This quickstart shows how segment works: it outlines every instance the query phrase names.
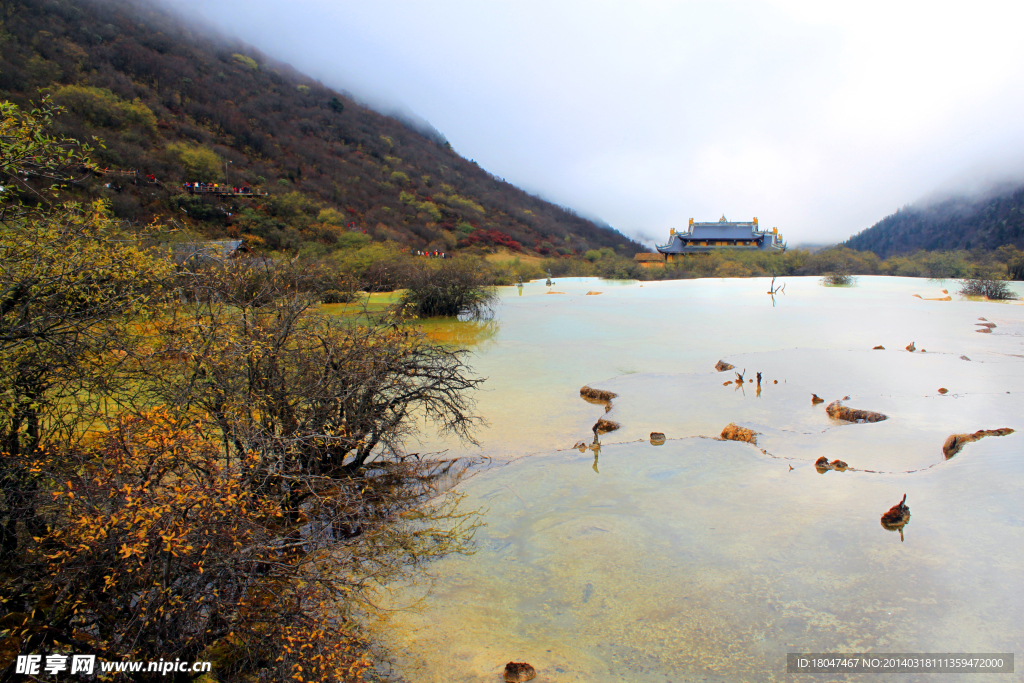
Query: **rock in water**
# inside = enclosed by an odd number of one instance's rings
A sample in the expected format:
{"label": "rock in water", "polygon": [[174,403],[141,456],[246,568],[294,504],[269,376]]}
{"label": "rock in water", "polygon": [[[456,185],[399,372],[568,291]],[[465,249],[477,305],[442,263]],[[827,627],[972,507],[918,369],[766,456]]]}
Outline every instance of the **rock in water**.
{"label": "rock in water", "polygon": [[714,367],[715,367],[716,371],[721,372],[730,370],[734,369],[734,365],[724,362],[724,360],[719,360]]}
{"label": "rock in water", "polygon": [[742,441],[756,445],[756,433],[749,429],[741,427],[733,423],[729,423],[723,430],[720,437],[723,440],[729,440]]}
{"label": "rock in water", "polygon": [[828,460],[826,456],[821,456],[816,460],[814,464],[817,471],[822,474],[832,469],[831,465]]}
{"label": "rock in water", "polygon": [[844,472],[849,468],[848,464],[841,460],[835,459],[830,464],[831,468],[837,471]]}
{"label": "rock in water", "polygon": [[665,443],[666,437],[664,433],[656,432],[650,432],[650,443],[653,445],[661,445]]}
{"label": "rock in water", "polygon": [[873,347],[873,350],[885,350],[885,348],[883,345],[880,345]]}
{"label": "rock in water", "polygon": [[597,434],[602,434],[617,430],[621,425],[615,422],[601,418],[595,424],[591,430]]}
{"label": "rock in water", "polygon": [[916,349],[914,342],[911,342],[906,348],[906,350],[910,352],[914,352]]}
{"label": "rock in water", "polygon": [[815,394],[812,393],[812,405],[816,405],[821,403],[825,401],[822,399]]}
{"label": "rock in water", "polygon": [[862,420],[865,422],[878,422],[888,419],[886,415],[877,412],[854,409],[845,406],[839,401],[834,401],[827,406],[826,411],[830,417],[850,422],[857,422]]}
{"label": "rock in water", "polygon": [[1002,436],[1014,433],[1014,430],[1010,428],[1002,428],[993,430],[980,430],[972,434],[954,434],[949,436],[946,440],[943,446],[943,453],[947,459],[953,457],[962,449],[965,444],[977,441],[987,436]]}
{"label": "rock in water", "polygon": [[524,662],[510,662],[506,664],[504,672],[504,680],[508,683],[524,683],[531,680],[536,677],[536,671],[532,665]]}
{"label": "rock in water", "polygon": [[893,506],[885,513],[881,517],[881,525],[888,530],[896,530],[900,529],[908,523],[910,518],[910,508],[905,504],[907,495],[905,493],[902,500],[899,504]]}
{"label": "rock in water", "polygon": [[939,388],[937,392],[944,395],[948,393],[948,389],[944,388]]}
{"label": "rock in water", "polygon": [[610,391],[595,389],[585,385],[580,390],[580,395],[585,399],[589,399],[602,402],[611,400],[617,397],[617,394]]}

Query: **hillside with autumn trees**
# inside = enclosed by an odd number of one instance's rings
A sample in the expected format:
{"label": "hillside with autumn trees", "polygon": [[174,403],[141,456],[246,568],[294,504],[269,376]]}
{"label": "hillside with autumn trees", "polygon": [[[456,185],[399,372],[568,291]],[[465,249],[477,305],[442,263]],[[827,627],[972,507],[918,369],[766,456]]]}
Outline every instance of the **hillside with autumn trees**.
{"label": "hillside with autumn trees", "polygon": [[[140,227],[157,218],[210,238],[244,238],[257,250],[319,256],[373,242],[389,242],[411,250],[527,253],[548,257],[571,256],[606,247],[627,258],[643,248],[620,233],[518,189],[457,154],[438,132],[420,123],[385,116],[246,45],[212,34],[152,5],[113,0],[9,0],[0,9],[0,97],[27,107],[46,95],[67,111],[55,123],[57,133],[93,143],[94,171],[80,173],[73,190],[80,198],[108,198],[115,218]],[[196,196],[181,192],[185,182],[205,182],[248,187],[268,195],[252,198]],[[104,169],[138,174],[103,173]]]}

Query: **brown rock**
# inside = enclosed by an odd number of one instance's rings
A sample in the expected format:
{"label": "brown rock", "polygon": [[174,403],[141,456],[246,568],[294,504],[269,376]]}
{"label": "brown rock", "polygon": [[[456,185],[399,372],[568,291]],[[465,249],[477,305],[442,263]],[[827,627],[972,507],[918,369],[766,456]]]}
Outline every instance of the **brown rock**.
{"label": "brown rock", "polygon": [[778,384],[778,381],[776,380],[773,381],[774,384]]}
{"label": "brown rock", "polygon": [[886,420],[887,416],[877,412],[854,409],[845,406],[839,401],[834,401],[827,406],[826,411],[830,417],[850,422],[856,422],[860,421],[869,422],[876,422]]}
{"label": "brown rock", "polygon": [[981,439],[987,436],[1002,436],[1014,433],[1014,430],[1010,428],[1002,428],[993,430],[980,430],[972,434],[954,434],[949,436],[946,440],[943,446],[943,453],[947,459],[953,457],[962,449],[964,445]]}
{"label": "brown rock", "polygon": [[664,433],[656,432],[651,432],[649,437],[651,445],[661,445],[665,443],[666,437]]}
{"label": "brown rock", "polygon": [[716,371],[721,372],[730,370],[734,369],[734,365],[727,363],[722,360],[719,360],[714,367],[715,367]]}
{"label": "brown rock", "polygon": [[614,421],[607,420],[601,417],[592,428],[592,431],[598,434],[602,434],[617,430],[622,426]]}
{"label": "brown rock", "polygon": [[730,380],[723,383],[723,386],[728,386],[733,384],[732,380]]}
{"label": "brown rock", "polygon": [[916,349],[914,342],[911,342],[906,348],[906,350],[910,352],[914,352]]}
{"label": "brown rock", "polygon": [[880,345],[873,347],[873,350],[885,350],[885,348],[883,345]]}
{"label": "brown rock", "polygon": [[905,503],[907,495],[905,494],[899,504],[893,506],[885,513],[881,517],[881,525],[888,530],[899,530],[909,522],[910,518],[910,509]]}
{"label": "brown rock", "polygon": [[944,395],[948,393],[948,389],[944,388],[939,388],[937,392]]}
{"label": "brown rock", "polygon": [[836,459],[831,462],[831,468],[835,470],[840,472],[848,470],[848,465],[843,461]]}
{"label": "brown rock", "polygon": [[525,662],[510,662],[506,664],[504,672],[504,680],[508,683],[524,683],[531,680],[536,677],[537,673],[533,666]]}
{"label": "brown rock", "polygon": [[984,327],[974,330],[979,333],[986,333],[991,334],[991,329],[987,327]]}
{"label": "brown rock", "polygon": [[617,397],[617,394],[610,391],[595,389],[585,385],[580,390],[580,394],[586,401],[607,402]]}
{"label": "brown rock", "polygon": [[817,471],[822,474],[832,469],[831,465],[828,460],[826,456],[821,456],[816,460],[814,464]]}
{"label": "brown rock", "polygon": [[821,403],[825,400],[812,393],[812,405],[816,405]]}
{"label": "brown rock", "polygon": [[742,441],[756,445],[756,433],[749,429],[738,426],[733,423],[729,423],[723,430],[720,436],[721,440],[729,440]]}

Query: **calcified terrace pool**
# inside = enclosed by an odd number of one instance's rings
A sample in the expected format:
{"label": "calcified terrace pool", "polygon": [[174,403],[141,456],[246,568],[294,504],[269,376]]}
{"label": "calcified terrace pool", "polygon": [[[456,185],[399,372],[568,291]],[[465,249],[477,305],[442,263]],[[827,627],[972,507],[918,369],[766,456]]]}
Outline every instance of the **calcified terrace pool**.
{"label": "calcified terrace pool", "polygon": [[[485,510],[476,554],[438,561],[433,584],[392,586],[391,604],[400,608],[426,595],[418,609],[400,610],[378,629],[397,654],[396,672],[407,681],[501,681],[505,661],[528,661],[538,670],[537,681],[844,681],[843,676],[786,674],[788,652],[1018,652],[1024,651],[1024,441],[1024,304],[958,300],[954,283],[863,276],[855,287],[823,287],[816,278],[789,278],[774,306],[764,279],[624,283],[572,278],[503,289],[495,319],[488,323],[429,323],[426,333],[470,347],[473,367],[488,379],[477,406],[490,425],[480,431],[481,449],[429,439],[417,447],[457,455],[487,455],[492,461],[459,485],[467,507]],[[860,424],[831,419],[824,409],[845,396],[844,405],[886,414],[886,421]],[[979,439],[948,459],[941,448],[950,434],[1003,428],[1017,432]],[[879,517],[905,495],[913,515],[901,532],[884,529]],[[579,398],[582,385],[617,393],[610,411]],[[716,439],[730,422],[757,432],[756,445]],[[591,427],[600,416],[622,424],[592,448]],[[878,680],[953,680],[958,674],[899,674]],[[849,470],[819,472],[813,463],[822,456],[847,462]],[[719,359],[761,383],[736,384],[734,371],[715,372]],[[971,681],[1021,680],[1020,674],[971,674]],[[651,431],[666,434],[664,445],[651,445]]]}

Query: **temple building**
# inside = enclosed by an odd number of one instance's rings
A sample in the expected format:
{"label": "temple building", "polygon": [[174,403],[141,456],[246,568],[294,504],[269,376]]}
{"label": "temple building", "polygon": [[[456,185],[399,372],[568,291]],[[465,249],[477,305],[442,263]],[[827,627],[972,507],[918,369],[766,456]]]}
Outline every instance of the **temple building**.
{"label": "temple building", "polygon": [[664,256],[666,261],[674,261],[687,254],[699,254],[722,248],[741,250],[779,252],[785,251],[786,245],[777,229],[759,231],[758,218],[754,217],[752,222],[729,222],[724,215],[716,222],[694,222],[691,217],[687,232],[678,232],[672,228],[669,241],[666,245],[657,245],[657,251]]}

